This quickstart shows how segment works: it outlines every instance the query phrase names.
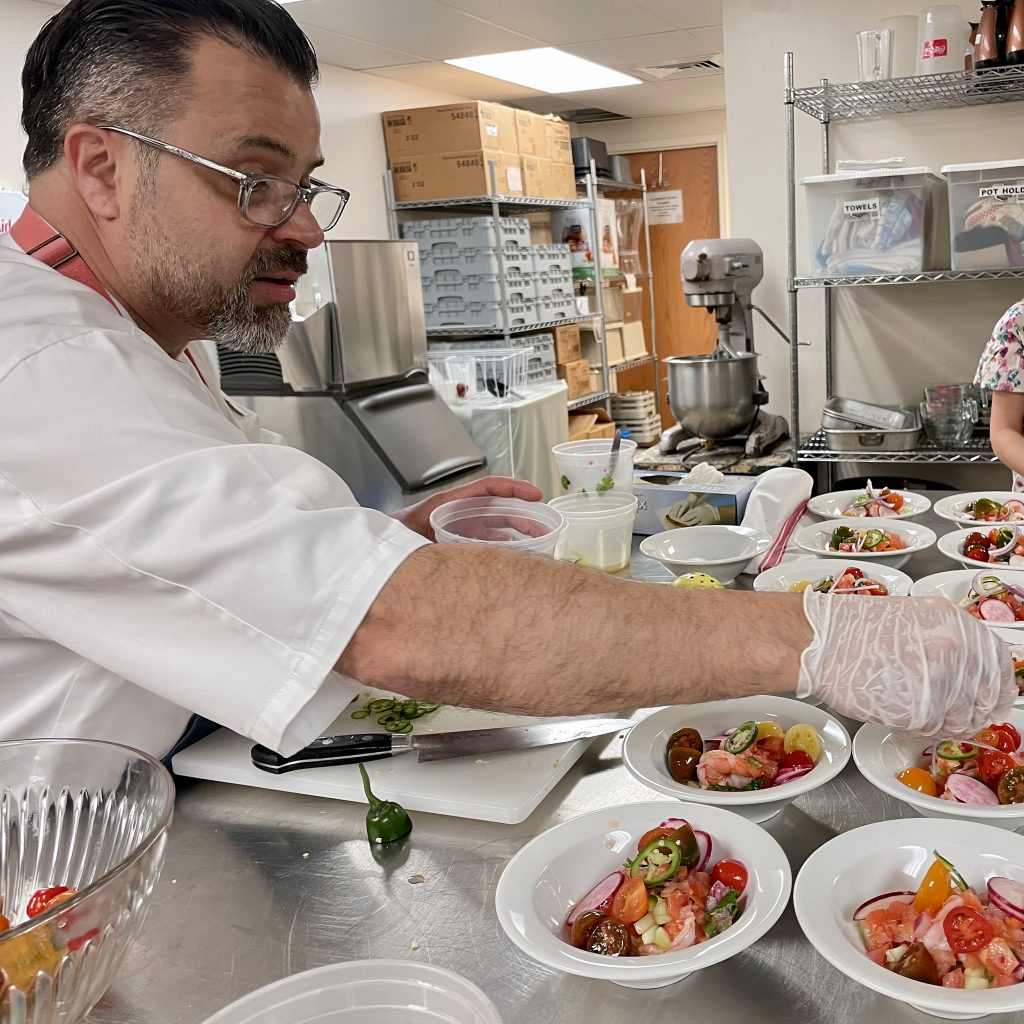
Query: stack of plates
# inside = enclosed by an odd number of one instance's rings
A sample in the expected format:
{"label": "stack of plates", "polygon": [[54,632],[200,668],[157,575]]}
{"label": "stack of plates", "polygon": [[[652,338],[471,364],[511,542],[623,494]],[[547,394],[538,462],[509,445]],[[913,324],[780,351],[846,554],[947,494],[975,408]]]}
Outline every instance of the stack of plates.
{"label": "stack of plates", "polygon": [[611,399],[611,414],[617,426],[621,429],[630,431],[631,438],[639,444],[653,443],[659,439],[662,431],[661,418],[657,408],[654,393],[650,391],[637,391],[613,395]]}

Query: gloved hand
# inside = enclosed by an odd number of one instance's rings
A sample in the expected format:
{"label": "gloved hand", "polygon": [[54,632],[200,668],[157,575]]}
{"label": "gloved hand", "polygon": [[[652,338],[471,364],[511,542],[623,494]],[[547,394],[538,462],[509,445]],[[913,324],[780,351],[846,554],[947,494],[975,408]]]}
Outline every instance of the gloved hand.
{"label": "gloved hand", "polygon": [[677,516],[675,508],[672,510],[672,517],[683,526],[710,525],[721,523],[720,510],[702,501]]}
{"label": "gloved hand", "polygon": [[855,719],[929,737],[965,736],[992,722],[1004,720],[1018,694],[1012,663],[1005,647],[986,626],[944,598],[872,598],[838,597],[805,590],[803,609],[815,635],[802,657],[797,696],[815,696],[839,712]]}

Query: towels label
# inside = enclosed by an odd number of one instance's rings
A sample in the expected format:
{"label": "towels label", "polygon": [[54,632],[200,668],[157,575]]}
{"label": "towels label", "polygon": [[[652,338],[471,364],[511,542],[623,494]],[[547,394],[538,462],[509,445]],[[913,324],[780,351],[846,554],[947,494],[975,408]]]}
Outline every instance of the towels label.
{"label": "towels label", "polygon": [[846,217],[856,218],[867,217],[873,219],[878,219],[881,211],[881,201],[879,197],[856,201],[843,202],[843,212]]}
{"label": "towels label", "polygon": [[1014,184],[999,184],[986,186],[979,188],[978,198],[1014,199],[1020,203],[1024,198],[1024,183],[1018,183]]}

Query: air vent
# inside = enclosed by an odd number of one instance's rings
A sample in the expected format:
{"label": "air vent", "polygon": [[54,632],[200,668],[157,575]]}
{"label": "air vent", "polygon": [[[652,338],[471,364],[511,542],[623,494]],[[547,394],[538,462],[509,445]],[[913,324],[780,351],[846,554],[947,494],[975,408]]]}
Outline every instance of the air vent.
{"label": "air vent", "polygon": [[558,116],[565,120],[578,124],[585,124],[629,119],[626,115],[598,108],[583,108],[578,110],[558,111]]}
{"label": "air vent", "polygon": [[634,69],[637,73],[654,81],[664,81],[722,73],[724,69],[720,53],[705,57],[683,61],[674,61],[652,66],[642,66]]}

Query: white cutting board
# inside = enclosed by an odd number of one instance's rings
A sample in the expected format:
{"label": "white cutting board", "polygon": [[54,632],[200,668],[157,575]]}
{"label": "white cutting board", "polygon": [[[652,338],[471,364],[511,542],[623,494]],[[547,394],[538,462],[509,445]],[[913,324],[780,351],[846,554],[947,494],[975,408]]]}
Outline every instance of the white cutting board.
{"label": "white cutting board", "polygon": [[[550,746],[419,764],[414,753],[366,763],[374,792],[383,799],[395,799],[408,809],[513,824],[524,821],[582,754],[593,738]],[[365,803],[359,770],[353,765],[305,769],[277,775],[257,769],[249,759],[253,742],[224,728],[173,757],[174,772],[182,776]],[[414,734],[503,727],[555,721],[444,706],[435,713],[414,722]],[[373,717],[355,721],[350,714],[365,703],[366,695],[360,695],[323,735],[353,733],[384,732]],[[387,691],[366,690],[371,696],[393,696]],[[633,723],[624,718],[624,730]]]}

